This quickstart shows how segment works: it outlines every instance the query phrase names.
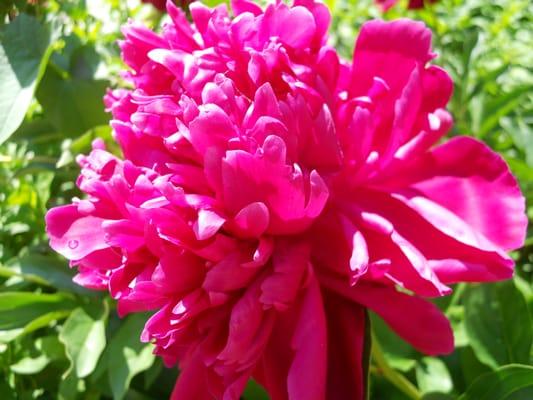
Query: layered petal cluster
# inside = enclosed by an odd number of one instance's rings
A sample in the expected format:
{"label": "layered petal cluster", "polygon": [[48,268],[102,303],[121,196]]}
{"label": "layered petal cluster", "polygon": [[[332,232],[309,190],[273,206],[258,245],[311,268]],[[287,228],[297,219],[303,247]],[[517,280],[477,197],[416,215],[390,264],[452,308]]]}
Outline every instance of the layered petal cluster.
{"label": "layered petal cluster", "polygon": [[[437,0],[409,0],[408,7],[410,9],[419,9],[424,8],[425,5],[437,2]],[[376,3],[380,5],[383,9],[385,11],[389,9],[395,5],[400,0],[375,0]]]}
{"label": "layered petal cluster", "polygon": [[453,336],[448,320],[427,298],[447,295],[453,283],[507,279],[513,274],[513,262],[505,252],[522,245],[527,221],[522,194],[504,161],[484,144],[467,136],[439,142],[453,123],[445,108],[454,86],[446,72],[432,63],[431,32],[421,23],[407,20],[367,22],[361,29],[352,61],[344,60],[326,43],[330,16],[325,5],[312,0],[296,0],[292,7],[278,1],[263,9],[249,0],[235,0],[230,14],[225,5],[210,9],[198,2],[191,5],[192,25],[172,2],[166,3],[171,20],[159,35],[134,23],[125,27],[121,49],[133,90],[111,90],[104,101],[113,116],[112,127],[125,159],[111,155],[97,141],[91,154],[77,159],[83,169],[77,183],[87,197],[48,211],[47,226],[51,246],[78,268],[77,282],[89,288],[108,290],[117,301],[120,315],[154,309],[141,338],[152,342],[168,366],[178,363],[181,373],[172,398],[238,400],[250,376],[261,382],[274,400],[364,399],[365,390],[363,366],[366,308],[375,312],[404,339],[423,352],[434,355],[453,351]]}

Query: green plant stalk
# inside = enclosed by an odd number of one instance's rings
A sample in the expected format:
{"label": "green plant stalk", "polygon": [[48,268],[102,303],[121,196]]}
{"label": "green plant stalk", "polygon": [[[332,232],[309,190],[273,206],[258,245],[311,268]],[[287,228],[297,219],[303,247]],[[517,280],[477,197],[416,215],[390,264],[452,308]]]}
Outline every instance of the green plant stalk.
{"label": "green plant stalk", "polygon": [[462,296],[467,288],[467,285],[464,283],[459,283],[455,288],[451,299],[446,311],[446,315],[449,316],[450,310],[454,307],[460,304],[460,303]]}
{"label": "green plant stalk", "polygon": [[409,380],[389,366],[375,333],[372,336],[372,359],[376,368],[372,368],[371,372],[380,374],[411,399],[416,400],[421,400],[422,396],[416,387]]}

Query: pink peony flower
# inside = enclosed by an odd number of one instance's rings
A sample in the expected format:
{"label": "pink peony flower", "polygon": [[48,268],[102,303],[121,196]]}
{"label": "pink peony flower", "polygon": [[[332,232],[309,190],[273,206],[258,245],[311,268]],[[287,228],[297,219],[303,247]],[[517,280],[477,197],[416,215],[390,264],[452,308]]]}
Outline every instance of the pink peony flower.
{"label": "pink peony flower", "polygon": [[232,18],[223,4],[212,10],[199,3],[191,4],[192,26],[173,2],[166,3],[171,20],[160,35],[134,23],[124,27],[123,58],[131,69],[126,75],[135,89],[110,91],[104,101],[113,115],[113,132],[123,151],[124,161],[108,153],[98,141],[90,155],[78,157],[82,171],[77,183],[86,198],[49,211],[46,218],[50,245],[78,268],[77,283],[90,288],[108,290],[117,301],[120,315],[154,309],[141,338],[152,342],[168,367],[178,362],[181,372],[172,399],[238,399],[250,376],[261,382],[274,400],[363,399],[365,391],[363,361],[366,309],[372,310],[413,347],[432,356],[453,351],[453,335],[448,321],[435,305],[423,299],[450,294],[450,283],[504,280],[513,275],[513,262],[505,252],[522,246],[527,222],[521,192],[504,161],[484,144],[470,137],[457,137],[439,144],[453,123],[445,108],[454,86],[445,71],[431,64],[431,32],[421,23],[407,20],[367,22],[361,29],[352,62],[340,58],[326,40],[330,17],[327,7],[313,0],[296,0],[292,7],[276,1],[264,10],[249,0],[234,0]]}
{"label": "pink peony flower", "polygon": [[[438,0],[409,0],[408,7],[410,9],[418,9],[422,8],[428,3],[434,3]],[[376,3],[380,5],[383,9],[385,11],[386,11],[396,4],[400,0],[375,0]]]}

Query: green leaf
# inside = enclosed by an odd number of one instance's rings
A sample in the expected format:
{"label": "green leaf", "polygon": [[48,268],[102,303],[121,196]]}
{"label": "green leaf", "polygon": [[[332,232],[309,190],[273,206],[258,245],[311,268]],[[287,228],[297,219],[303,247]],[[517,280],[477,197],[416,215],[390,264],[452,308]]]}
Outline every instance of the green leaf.
{"label": "green leaf", "polygon": [[70,315],[71,311],[69,310],[63,310],[59,311],[55,311],[45,314],[44,314],[33,320],[24,327],[21,334],[27,334],[35,331],[38,329],[48,326],[52,322],[66,318]]}
{"label": "green leaf", "polygon": [[72,79],[64,76],[54,68],[48,67],[36,94],[36,95],[48,120],[53,124],[55,128],[66,136],[73,137],[81,134],[97,126],[106,124],[109,118],[104,109],[103,98],[106,89],[109,85],[109,81],[99,80]]}
{"label": "green leaf", "polygon": [[63,359],[66,357],[64,345],[59,341],[58,337],[54,335],[39,337],[35,342],[35,347],[44,355],[51,360],[56,360]]}
{"label": "green leaf", "polygon": [[516,288],[512,280],[505,282],[469,287],[465,294],[465,325],[470,344],[480,361],[494,369],[509,363],[528,363],[533,334],[532,324],[527,305],[523,295]]}
{"label": "green leaf", "polygon": [[337,1],[338,0],[325,0],[325,2],[331,12],[333,12],[335,8]]}
{"label": "green leaf", "polygon": [[148,316],[144,314],[136,314],[127,318],[110,342],[107,355],[108,371],[108,376],[114,399],[119,400],[123,398],[129,387],[131,381],[134,376],[150,368],[154,362],[155,358],[153,354],[153,345],[140,342],[140,335]]}
{"label": "green leaf", "polygon": [[533,137],[533,128],[524,121],[524,119],[520,118],[503,117],[499,120],[501,125],[512,138],[514,145],[525,153],[526,159],[525,160],[529,167],[529,173],[533,173],[533,140],[530,139]]}
{"label": "green leaf", "polygon": [[509,365],[500,368],[495,371],[480,376],[467,390],[458,400],[526,400],[532,398],[533,390],[533,367],[522,365]]}
{"label": "green leaf", "polygon": [[30,375],[35,374],[40,372],[50,363],[50,359],[44,355],[39,355],[41,356],[35,358],[27,357],[20,360],[16,363],[10,366],[10,369],[14,372],[21,375]]}
{"label": "green leaf", "polygon": [[486,104],[484,111],[485,118],[480,128],[479,133],[482,137],[484,135],[496,127],[501,118],[512,112],[515,108],[523,102],[523,95],[524,95],[532,91],[532,85],[523,85],[516,88],[510,92],[500,96],[492,101]]}
{"label": "green leaf", "polygon": [[83,387],[83,381],[78,378],[75,373],[73,369],[69,369],[65,375],[63,376],[59,386],[58,399],[61,400],[74,400],[78,398],[78,394],[82,391]]}
{"label": "green leaf", "polygon": [[6,292],[0,294],[0,330],[10,330],[18,328],[22,328],[34,320],[46,314],[56,311],[66,311],[75,307],[75,303],[72,298],[63,294],[47,294],[20,292]]}
{"label": "green leaf", "polygon": [[81,308],[76,308],[66,321],[59,336],[60,341],[65,345],[66,352],[76,376],[79,378],[85,377],[92,373],[104,348],[106,343],[105,332],[105,325],[103,319],[95,319],[88,314]]}
{"label": "green leaf", "polygon": [[1,382],[0,380],[0,397],[4,400],[17,400],[20,398],[19,397],[15,391],[9,386],[8,382]]}
{"label": "green leaf", "polygon": [[528,282],[524,279],[519,276],[520,275],[515,275],[514,278],[515,284],[517,288],[522,294],[526,300],[531,317],[533,318],[533,288],[532,284]]}
{"label": "green leaf", "polygon": [[269,400],[270,398],[264,388],[255,381],[251,380],[248,382],[242,397],[246,400]]}
{"label": "green leaf", "polygon": [[14,21],[3,28],[0,33],[0,143],[4,142],[21,124],[33,98],[34,91],[43,72],[51,51],[50,41],[51,37],[49,30],[38,22],[35,18],[21,13]]}
{"label": "green leaf", "polygon": [[157,357],[152,365],[144,374],[144,389],[147,390],[154,384],[161,373],[164,369],[165,368],[162,359]]}
{"label": "green leaf", "polygon": [[224,3],[229,4],[230,0],[202,0],[201,2],[209,7],[215,7],[219,5]]}
{"label": "green leaf", "polygon": [[416,374],[418,386],[422,393],[440,392],[447,393],[453,389],[453,383],[449,372],[444,362],[438,358],[430,357],[424,357],[417,363]]}
{"label": "green leaf", "polygon": [[383,320],[372,313],[370,313],[370,318],[372,323],[372,327],[375,334],[380,343],[384,355],[388,364],[393,368],[405,372],[411,370],[416,364],[416,351],[406,342],[401,339],[387,326]]}
{"label": "green leaf", "polygon": [[475,95],[480,93],[484,91],[484,86],[487,84],[493,83],[496,79],[507,71],[511,67],[507,64],[504,64],[490,71],[485,75],[478,77],[477,81],[475,85],[470,92],[468,97],[470,101]]}
{"label": "green leaf", "polygon": [[86,295],[91,294],[90,291],[76,284],[72,280],[74,275],[72,270],[68,268],[67,262],[60,260],[55,257],[36,254],[31,254],[21,257],[15,265],[23,275],[31,277],[37,277],[41,279],[51,286],[68,291]]}
{"label": "green leaf", "polygon": [[413,399],[417,399],[421,398],[421,394],[411,381],[408,380],[406,376],[398,372],[389,365],[386,357],[385,356],[380,343],[374,330],[374,334],[372,337],[372,359],[376,368],[375,370],[379,376],[384,378],[398,389],[409,398]]}
{"label": "green leaf", "polygon": [[439,393],[428,393],[422,397],[422,400],[456,400],[456,396],[453,396],[449,394]]}
{"label": "green leaf", "polygon": [[465,387],[469,386],[472,383],[481,375],[491,371],[491,369],[486,365],[480,362],[473,350],[471,346],[467,346],[458,350],[459,356],[459,364],[462,374],[462,378],[465,384]]}

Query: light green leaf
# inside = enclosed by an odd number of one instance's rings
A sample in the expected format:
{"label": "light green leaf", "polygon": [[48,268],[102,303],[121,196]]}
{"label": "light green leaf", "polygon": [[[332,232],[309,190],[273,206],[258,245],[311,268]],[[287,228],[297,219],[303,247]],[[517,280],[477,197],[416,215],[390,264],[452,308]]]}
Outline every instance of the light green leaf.
{"label": "light green leaf", "polygon": [[523,96],[528,93],[530,93],[532,89],[532,85],[523,85],[516,88],[509,93],[502,95],[488,103],[484,108],[484,114],[485,118],[480,128],[479,133],[482,136],[486,134],[497,126],[501,118],[509,114],[519,105],[523,102]]}
{"label": "light green leaf", "polygon": [[524,400],[531,399],[533,394],[533,367],[522,365],[509,365],[500,368],[495,371],[480,376],[467,390],[458,400]]}
{"label": "light green leaf", "polygon": [[201,0],[203,1],[200,1],[209,7],[215,7],[219,5],[224,3],[229,4],[230,2],[230,0]]}
{"label": "light green leaf", "polygon": [[517,290],[512,280],[505,282],[469,287],[465,294],[465,326],[469,341],[476,355],[480,361],[494,369],[509,363],[528,363],[533,334],[532,324],[527,304],[521,292]]}
{"label": "light green leaf", "polygon": [[142,343],[140,339],[141,332],[148,317],[143,314],[136,314],[127,318],[110,342],[107,355],[108,365],[108,376],[114,399],[118,400],[122,399],[127,391],[132,378],[136,375],[150,368],[154,362],[155,356],[152,354],[154,345]]}
{"label": "light green leaf", "polygon": [[106,342],[104,321],[101,319],[95,319],[89,315],[81,308],[77,308],[72,313],[65,323],[59,336],[60,341],[65,345],[66,352],[69,359],[77,377],[82,378],[87,376],[92,373],[105,346]]}
{"label": "light green leaf", "polygon": [[43,72],[51,51],[49,30],[43,26],[34,18],[25,14],[21,14],[14,21],[3,28],[0,33],[0,143],[4,142],[21,124],[32,100],[35,89]]}
{"label": "light green leaf", "polygon": [[425,357],[417,362],[416,374],[418,386],[422,393],[440,392],[447,393],[453,389],[453,383],[449,372],[443,361],[438,358],[430,357]]}
{"label": "light green leaf", "polygon": [[335,8],[337,1],[338,0],[325,0],[326,5],[327,5],[330,10],[332,13]]}
{"label": "light green leaf", "polygon": [[33,358],[28,357],[20,360],[16,363],[10,366],[11,371],[21,375],[30,375],[35,374],[40,372],[50,363],[50,359],[44,355],[40,355],[39,357]]}
{"label": "light green leaf", "polygon": [[75,301],[70,297],[63,294],[47,294],[20,292],[6,292],[0,294],[0,330],[10,330],[24,327],[32,321],[46,314],[56,311],[66,311],[75,307]]}
{"label": "light green leaf", "polygon": [[1,331],[0,332],[0,343],[5,343],[10,342],[21,337],[30,333],[38,329],[45,327],[49,325],[53,322],[66,318],[70,315],[71,311],[69,310],[64,310],[60,311],[53,311],[42,315],[36,318],[30,322],[23,328],[19,328]]}

